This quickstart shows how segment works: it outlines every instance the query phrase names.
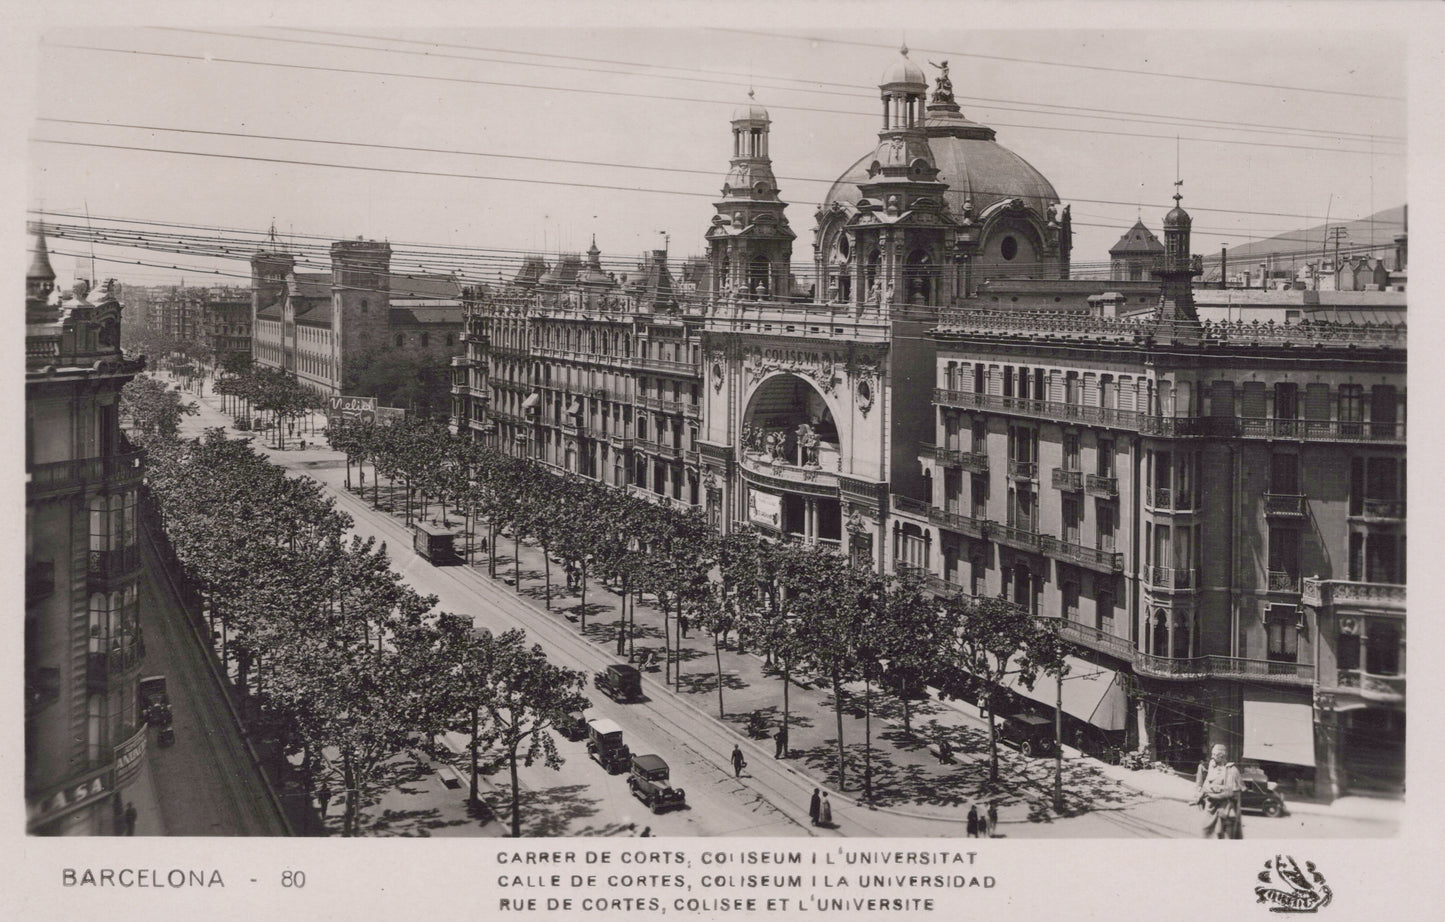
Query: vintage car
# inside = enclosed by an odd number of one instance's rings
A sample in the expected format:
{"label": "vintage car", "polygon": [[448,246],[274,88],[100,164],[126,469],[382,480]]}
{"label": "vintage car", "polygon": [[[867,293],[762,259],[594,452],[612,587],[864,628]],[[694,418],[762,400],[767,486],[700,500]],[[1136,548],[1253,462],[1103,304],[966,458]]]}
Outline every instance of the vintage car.
{"label": "vintage car", "polygon": [[595,674],[594,685],[597,689],[617,701],[624,703],[642,700],[641,676],[638,670],[632,666],[617,664],[610,665],[604,670]]}
{"label": "vintage car", "polygon": [[1240,806],[1242,811],[1257,812],[1269,817],[1283,816],[1287,814],[1284,798],[1279,792],[1277,783],[1269,780],[1262,767],[1254,760],[1242,760],[1238,766],[1240,772],[1242,787]]}
{"label": "vintage car", "polygon": [[149,725],[158,728],[157,744],[163,747],[170,745],[174,740],[173,715],[166,687],[166,677],[162,675],[142,677],[137,683],[138,708],[142,719]]}
{"label": "vintage car", "polygon": [[1027,757],[1035,755],[1046,755],[1053,752],[1055,743],[1055,729],[1053,720],[1030,713],[1020,713],[1001,718],[998,722],[997,727],[999,738],[1005,742],[1014,745],[1022,755]]}
{"label": "vintage car", "polygon": [[572,741],[577,741],[588,737],[588,721],[582,711],[572,711],[564,719],[559,722],[557,729],[564,737]]}
{"label": "vintage car", "polygon": [[631,756],[631,772],[628,783],[633,794],[655,814],[670,807],[686,805],[684,790],[670,785],[668,764],[661,757],[653,754]]}
{"label": "vintage car", "polygon": [[623,731],[617,724],[604,718],[599,718],[588,721],[588,730],[587,753],[611,774],[619,773],[628,769],[631,756],[629,749],[623,741]]}

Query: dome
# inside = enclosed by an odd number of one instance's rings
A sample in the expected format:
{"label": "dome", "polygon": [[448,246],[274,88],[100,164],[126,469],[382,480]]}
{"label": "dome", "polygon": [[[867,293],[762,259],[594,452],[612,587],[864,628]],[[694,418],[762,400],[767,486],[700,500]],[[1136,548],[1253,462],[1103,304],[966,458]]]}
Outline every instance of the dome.
{"label": "dome", "polygon": [[1179,197],[1176,195],[1176,205],[1164,218],[1163,225],[1166,229],[1175,228],[1188,228],[1192,225],[1192,220],[1190,216],[1178,203]]}
{"label": "dome", "polygon": [[907,57],[907,49],[904,48],[900,57],[884,73],[880,81],[880,87],[887,87],[897,85],[914,85],[926,92],[927,86],[927,81],[922,69]]}
{"label": "dome", "polygon": [[743,121],[770,121],[768,110],[762,106],[752,102],[738,106],[734,111],[731,118],[732,122]]}
{"label": "dome", "polygon": [[[1021,157],[996,142],[993,129],[965,119],[953,106],[930,105],[924,125],[934,164],[939,169],[938,180],[948,185],[944,198],[949,211],[957,218],[963,215],[965,202],[972,200],[972,214],[976,217],[996,202],[1019,198],[1043,220],[1049,213],[1049,207],[1060,200],[1053,186],[1039,171]],[[862,196],[857,183],[868,181],[867,168],[876,157],[875,148],[871,149],[833,183],[823,203],[825,209],[834,202],[855,206]]]}

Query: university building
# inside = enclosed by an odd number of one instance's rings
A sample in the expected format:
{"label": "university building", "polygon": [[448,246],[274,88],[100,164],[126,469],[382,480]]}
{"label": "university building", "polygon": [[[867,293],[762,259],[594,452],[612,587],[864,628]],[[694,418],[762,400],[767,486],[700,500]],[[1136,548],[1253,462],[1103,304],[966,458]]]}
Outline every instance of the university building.
{"label": "university building", "polygon": [[142,565],[138,544],[137,495],[144,469],[142,453],[131,448],[119,429],[120,389],[143,369],[144,359],[123,356],[119,343],[121,307],[112,281],[93,290],[83,281],[63,295],[57,291],[42,229],[26,279],[26,486],[24,662],[25,789],[28,833],[40,835],[108,835],[120,828],[120,813],[146,753],[146,726],[138,712],[137,683],[146,653],[138,622],[138,586]]}
{"label": "university building", "polygon": [[252,258],[251,353],[256,364],[292,372],[301,384],[321,395],[340,395],[369,359],[378,354],[400,354],[443,367],[459,352],[463,320],[461,284],[451,275],[392,273],[390,247],[388,243],[356,239],[335,242],[331,247],[331,272],[296,272],[294,256],[276,249],[256,253]]}

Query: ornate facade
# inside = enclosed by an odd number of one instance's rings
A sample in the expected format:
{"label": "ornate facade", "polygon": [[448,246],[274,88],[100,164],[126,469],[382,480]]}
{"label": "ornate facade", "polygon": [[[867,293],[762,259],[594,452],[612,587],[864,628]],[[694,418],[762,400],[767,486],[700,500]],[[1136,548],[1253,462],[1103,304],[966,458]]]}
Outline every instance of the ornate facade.
{"label": "ornate facade", "polygon": [[135,781],[146,752],[146,727],[138,712],[137,681],[145,655],[137,613],[142,560],[138,543],[137,496],[143,473],[143,454],[130,448],[119,428],[120,389],[144,368],[144,359],[123,356],[119,344],[120,305],[113,280],[95,289],[80,281],[64,297],[56,289],[42,230],[26,280],[26,577],[24,637],[25,661],[25,786],[28,832],[41,835],[102,835],[115,833],[128,788]]}

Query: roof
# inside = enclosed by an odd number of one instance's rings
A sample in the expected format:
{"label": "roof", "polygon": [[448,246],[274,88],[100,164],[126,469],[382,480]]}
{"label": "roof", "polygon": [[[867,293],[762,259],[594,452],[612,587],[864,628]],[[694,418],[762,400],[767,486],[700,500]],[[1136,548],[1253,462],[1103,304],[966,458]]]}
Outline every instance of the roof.
{"label": "roof", "polygon": [[656,754],[648,754],[638,755],[634,754],[632,757],[633,764],[638,768],[647,772],[669,769],[666,761]]}
{"label": "roof", "polygon": [[322,326],[330,326],[333,318],[332,305],[330,299],[303,299],[295,304],[295,313],[294,318],[296,322]]}
{"label": "roof", "polygon": [[48,257],[48,248],[45,237],[43,223],[37,229],[33,247],[33,257],[32,262],[27,272],[27,279],[54,281],[56,276]]}
{"label": "roof", "polygon": [[430,324],[449,325],[458,325],[464,322],[464,309],[460,306],[450,307],[427,306],[432,302],[418,302],[415,307],[401,307],[393,306],[389,311],[388,321],[392,326],[409,324],[424,325]]}
{"label": "roof", "polygon": [[257,319],[278,320],[282,320],[282,315],[281,302],[277,301],[258,311],[256,315]]}
{"label": "roof", "polygon": [[900,57],[890,64],[880,79],[880,87],[899,85],[921,85],[926,89],[927,83],[925,75],[920,67],[907,57],[907,51],[906,47],[901,50]]}
{"label": "roof", "polygon": [[462,293],[460,281],[453,275],[392,274],[389,277],[391,298],[393,305],[399,300],[460,300]]}
{"label": "roof", "polygon": [[1166,250],[1160,240],[1143,224],[1142,219],[1137,221],[1119,240],[1109,251],[1110,255],[1129,253],[1154,254],[1161,254]]}
{"label": "roof", "polygon": [[292,273],[288,278],[288,290],[293,298],[322,298],[329,299],[331,295],[332,277],[331,273]]}
{"label": "roof", "polygon": [[[972,201],[972,213],[976,216],[998,202],[1020,197],[1039,216],[1047,215],[1049,206],[1060,201],[1054,187],[1039,171],[1021,157],[993,140],[993,130],[959,118],[931,118],[925,122],[932,159],[939,171],[938,180],[949,185],[943,196],[950,213],[963,215],[965,202]],[[858,184],[869,180],[867,169],[876,157],[875,144],[833,184],[823,202],[823,208],[834,202],[855,206],[862,196]]]}
{"label": "roof", "polygon": [[600,734],[621,733],[623,729],[610,719],[602,718],[596,718],[588,720],[588,726]]}

